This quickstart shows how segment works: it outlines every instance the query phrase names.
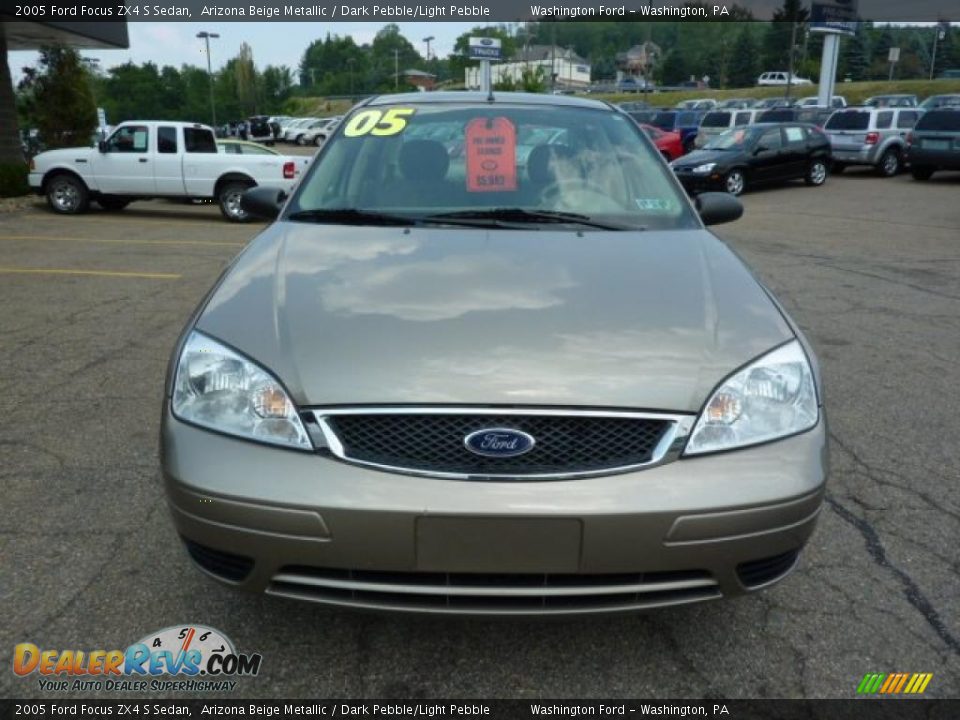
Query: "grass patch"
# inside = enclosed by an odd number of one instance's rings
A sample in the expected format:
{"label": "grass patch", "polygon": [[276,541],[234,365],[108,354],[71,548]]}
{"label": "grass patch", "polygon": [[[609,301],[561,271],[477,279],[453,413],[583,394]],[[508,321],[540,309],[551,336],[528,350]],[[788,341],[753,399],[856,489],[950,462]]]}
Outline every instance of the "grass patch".
{"label": "grass patch", "polygon": [[[871,96],[885,94],[915,94],[921,100],[931,95],[942,94],[960,93],[960,79],[946,79],[942,80],[921,80],[853,82],[849,83],[839,82],[835,85],[835,94],[844,96],[849,104],[860,104]],[[593,94],[588,97],[615,102],[645,100],[653,106],[672,106],[681,101],[698,98],[711,98],[719,100],[742,97],[758,98],[781,97],[785,94],[785,87],[753,87],[749,88],[722,90],[702,90],[692,89],[688,91],[668,92],[658,92],[645,95],[641,93]],[[791,88],[791,96],[796,98],[816,95],[818,88],[814,86],[795,86]]]}

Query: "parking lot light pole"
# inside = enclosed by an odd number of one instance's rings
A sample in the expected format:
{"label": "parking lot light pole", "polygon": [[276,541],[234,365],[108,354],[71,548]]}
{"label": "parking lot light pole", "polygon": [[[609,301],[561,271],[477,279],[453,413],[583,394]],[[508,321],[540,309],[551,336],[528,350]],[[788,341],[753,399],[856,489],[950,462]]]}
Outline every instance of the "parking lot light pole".
{"label": "parking lot light pole", "polygon": [[435,38],[434,36],[430,36],[423,38],[423,42],[425,42],[426,46],[426,61],[429,63],[431,55],[431,51],[430,44]]}
{"label": "parking lot light pole", "polygon": [[209,90],[211,109],[212,125],[215,129],[216,123],[216,119],[214,93],[214,87],[212,71],[212,65],[210,53],[210,44],[209,42],[211,38],[218,39],[220,34],[202,31],[197,33],[196,37],[205,41],[209,83]]}

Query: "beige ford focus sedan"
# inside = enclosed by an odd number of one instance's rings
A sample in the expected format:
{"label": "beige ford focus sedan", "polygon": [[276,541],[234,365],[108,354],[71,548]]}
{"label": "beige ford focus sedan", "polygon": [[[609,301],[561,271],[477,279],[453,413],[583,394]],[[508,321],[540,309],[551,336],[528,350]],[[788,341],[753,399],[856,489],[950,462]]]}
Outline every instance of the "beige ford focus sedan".
{"label": "beige ford focus sedan", "polygon": [[690,201],[655,148],[626,114],[604,103],[554,95],[431,93],[380,97],[363,103],[344,119],[290,198],[267,187],[250,190],[242,201],[247,212],[275,220],[240,253],[201,303],[172,352],[163,408],[161,460],[172,519],[195,566],[215,579],[240,589],[337,606],[412,612],[494,615],[555,615],[633,611],[744,594],[772,585],[793,570],[820,512],[827,473],[826,432],[818,367],[810,347],[790,317],[731,249],[704,227],[741,216],[738,200],[713,192]]}

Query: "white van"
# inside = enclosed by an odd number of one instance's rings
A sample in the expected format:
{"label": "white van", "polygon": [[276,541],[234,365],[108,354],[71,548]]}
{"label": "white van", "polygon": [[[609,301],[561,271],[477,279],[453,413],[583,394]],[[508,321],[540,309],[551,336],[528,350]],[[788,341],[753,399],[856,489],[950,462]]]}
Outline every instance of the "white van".
{"label": "white van", "polygon": [[757,82],[758,86],[784,86],[788,84],[788,79],[790,79],[790,84],[795,85],[813,85],[811,80],[793,75],[791,80],[791,74],[786,71],[775,71],[773,72],[766,72],[760,75]]}

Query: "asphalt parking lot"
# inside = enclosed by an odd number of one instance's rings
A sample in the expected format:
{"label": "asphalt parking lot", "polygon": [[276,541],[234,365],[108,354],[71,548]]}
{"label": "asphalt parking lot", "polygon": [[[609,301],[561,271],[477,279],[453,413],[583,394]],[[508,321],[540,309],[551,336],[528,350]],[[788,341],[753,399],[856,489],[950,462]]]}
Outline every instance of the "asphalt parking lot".
{"label": "asphalt parking lot", "polygon": [[[242,651],[263,653],[262,674],[242,681],[229,697],[851,697],[866,672],[933,672],[927,696],[960,696],[960,394],[960,174],[938,174],[929,184],[850,171],[816,190],[797,184],[747,194],[743,220],[717,228],[774,290],[811,338],[824,368],[833,466],[827,505],[797,573],[768,592],[743,598],[628,617],[546,622],[429,619],[344,613],[225,589],[192,568],[167,517],[156,456],[163,374],[171,346],[192,309],[223,268],[260,226],[226,224],[216,208],[155,201],[134,204],[119,214],[96,210],[75,219],[54,216],[40,204],[0,216],[0,468],[4,511],[0,517],[0,648],[28,641],[45,648],[123,648],[153,630],[188,622],[223,629]],[[22,679],[0,671],[2,697],[53,697],[39,689],[35,675]]]}

